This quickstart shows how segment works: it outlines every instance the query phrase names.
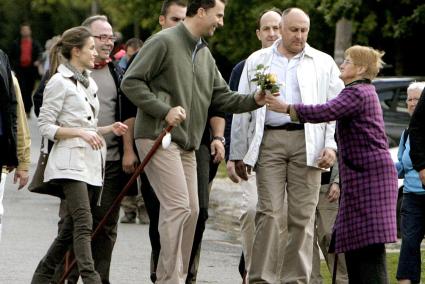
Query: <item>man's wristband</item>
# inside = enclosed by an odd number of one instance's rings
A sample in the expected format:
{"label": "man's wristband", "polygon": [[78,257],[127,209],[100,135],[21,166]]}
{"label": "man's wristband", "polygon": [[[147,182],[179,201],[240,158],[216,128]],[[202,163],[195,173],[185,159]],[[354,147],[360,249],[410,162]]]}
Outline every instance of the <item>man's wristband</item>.
{"label": "man's wristband", "polygon": [[212,140],[219,140],[224,146],[226,145],[226,141],[225,137],[219,136],[214,136]]}

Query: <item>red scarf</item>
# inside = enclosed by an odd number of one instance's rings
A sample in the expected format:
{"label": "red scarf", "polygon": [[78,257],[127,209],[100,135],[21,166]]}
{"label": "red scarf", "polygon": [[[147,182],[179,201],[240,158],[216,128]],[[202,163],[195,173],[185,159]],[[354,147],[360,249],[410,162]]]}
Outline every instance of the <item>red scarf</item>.
{"label": "red scarf", "polygon": [[112,61],[109,57],[108,59],[98,62],[95,62],[94,67],[94,69],[101,69],[105,67],[108,63]]}

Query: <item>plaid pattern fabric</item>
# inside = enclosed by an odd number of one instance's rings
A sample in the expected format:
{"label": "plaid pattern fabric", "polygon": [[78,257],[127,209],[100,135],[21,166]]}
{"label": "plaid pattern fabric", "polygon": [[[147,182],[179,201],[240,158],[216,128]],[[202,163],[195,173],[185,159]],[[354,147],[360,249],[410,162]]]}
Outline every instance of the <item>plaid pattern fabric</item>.
{"label": "plaid pattern fabric", "polygon": [[382,112],[374,86],[370,84],[360,84],[347,87],[334,99],[325,104],[317,105],[294,105],[300,121],[316,123],[337,120],[336,138],[338,143],[338,160],[340,168],[341,184],[342,189],[339,212],[334,226],[335,236],[335,251],[339,253],[361,248],[371,244],[396,242],[396,210],[397,188],[397,174],[389,153],[384,127]]}

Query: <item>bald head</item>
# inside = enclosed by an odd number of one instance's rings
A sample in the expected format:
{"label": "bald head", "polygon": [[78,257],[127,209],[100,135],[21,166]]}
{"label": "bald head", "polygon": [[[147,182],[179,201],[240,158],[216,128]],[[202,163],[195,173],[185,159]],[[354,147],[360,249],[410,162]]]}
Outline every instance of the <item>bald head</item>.
{"label": "bald head", "polygon": [[270,46],[280,37],[279,30],[279,26],[281,19],[281,15],[276,11],[266,11],[260,18],[258,28],[256,32],[258,38],[261,42],[263,49]]}
{"label": "bald head", "polygon": [[310,24],[310,20],[308,15],[302,10],[298,8],[290,8],[285,10],[282,14],[281,29],[282,45],[281,47],[284,54],[289,57],[292,57],[303,51],[306,41],[307,41]]}

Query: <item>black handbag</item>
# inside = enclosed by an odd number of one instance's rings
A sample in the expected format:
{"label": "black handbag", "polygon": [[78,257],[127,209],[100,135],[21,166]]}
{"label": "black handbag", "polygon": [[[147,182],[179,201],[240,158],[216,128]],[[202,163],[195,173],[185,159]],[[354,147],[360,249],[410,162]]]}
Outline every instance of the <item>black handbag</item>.
{"label": "black handbag", "polygon": [[28,187],[28,191],[41,194],[46,194],[58,197],[62,199],[65,197],[62,188],[57,184],[49,182],[44,182],[44,174],[47,163],[49,157],[49,153],[48,144],[45,138],[42,138],[40,153],[36,169],[32,178],[31,182]]}

